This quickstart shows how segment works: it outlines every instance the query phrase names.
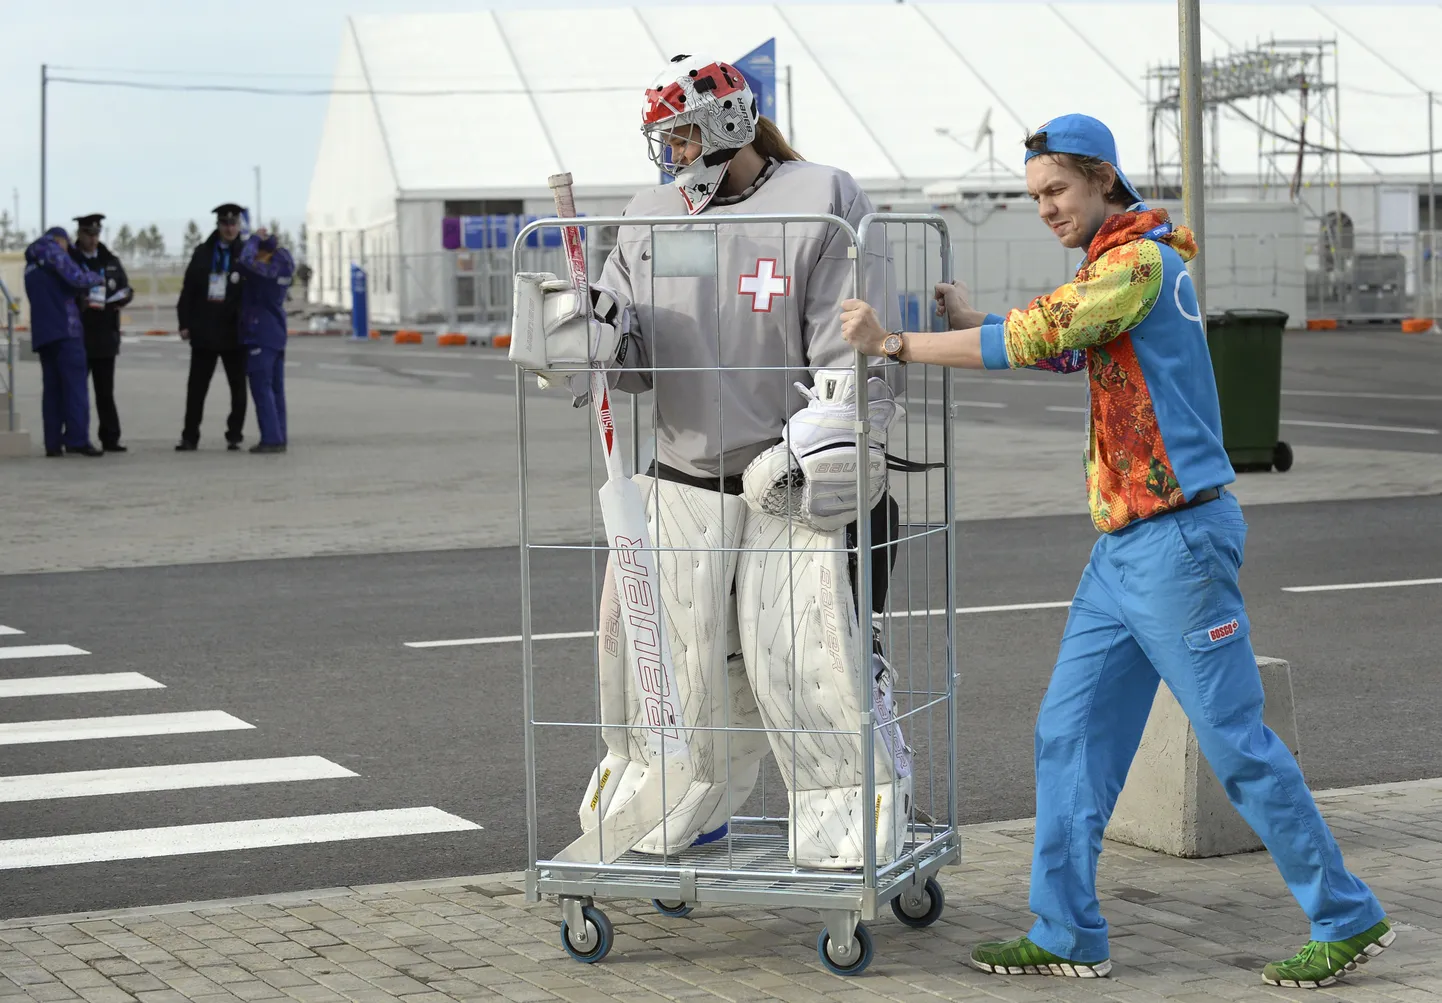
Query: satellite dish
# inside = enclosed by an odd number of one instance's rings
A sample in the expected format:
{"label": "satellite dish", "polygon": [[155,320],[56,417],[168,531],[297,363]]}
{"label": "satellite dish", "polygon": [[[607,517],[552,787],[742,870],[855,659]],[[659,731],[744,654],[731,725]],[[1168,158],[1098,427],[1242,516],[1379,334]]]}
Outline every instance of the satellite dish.
{"label": "satellite dish", "polygon": [[984,114],[977,132],[975,141],[972,145],[972,150],[980,150],[983,139],[992,134],[990,123],[992,109],[989,105]]}

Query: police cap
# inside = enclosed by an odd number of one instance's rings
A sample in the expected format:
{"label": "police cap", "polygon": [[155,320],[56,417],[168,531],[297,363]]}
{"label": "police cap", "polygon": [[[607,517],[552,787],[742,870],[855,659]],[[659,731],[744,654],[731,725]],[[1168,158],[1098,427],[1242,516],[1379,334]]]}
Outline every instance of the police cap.
{"label": "police cap", "polygon": [[245,211],[243,206],[232,203],[226,203],[216,206],[213,211],[217,216],[218,222],[226,222],[228,223],[239,222],[240,215]]}
{"label": "police cap", "polygon": [[74,217],[79,230],[83,232],[91,232],[98,233],[101,228],[101,221],[105,218],[104,214],[100,213]]}

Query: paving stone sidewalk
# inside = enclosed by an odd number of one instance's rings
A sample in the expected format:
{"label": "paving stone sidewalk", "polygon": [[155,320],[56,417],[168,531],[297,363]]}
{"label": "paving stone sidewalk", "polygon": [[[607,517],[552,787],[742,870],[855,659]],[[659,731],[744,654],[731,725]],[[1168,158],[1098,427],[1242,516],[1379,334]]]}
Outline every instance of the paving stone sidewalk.
{"label": "paving stone sidewalk", "polygon": [[[1024,927],[1032,823],[1018,820],[964,829],[964,862],[942,875],[948,901],[943,919],[925,931],[910,930],[888,917],[871,924],[877,956],[866,975],[846,980],[823,971],[814,950],[819,921],[810,910],[707,907],[684,919],[665,918],[637,900],[600,902],[616,926],[616,947],[604,963],[587,967],[569,960],[558,943],[559,911],[553,902],[527,905],[515,874],[303,892],[245,900],[0,922],[0,1001],[116,1003],[291,1003],[435,1003],[482,1000],[636,1003],[781,1000],[790,1003],[917,1003],[940,1000],[1077,1001],[1269,1001],[1306,998],[1309,991],[1266,988],[1257,974],[1265,960],[1291,955],[1306,938],[1307,926],[1265,853],[1189,862],[1109,842],[1101,860],[1101,890],[1113,933],[1114,976],[1096,981],[982,975],[963,964],[968,944],[1010,934]],[[1405,1002],[1442,999],[1442,779],[1327,792],[1317,797],[1353,868],[1380,894],[1400,935],[1393,950],[1336,986],[1310,992],[1311,998]]]}

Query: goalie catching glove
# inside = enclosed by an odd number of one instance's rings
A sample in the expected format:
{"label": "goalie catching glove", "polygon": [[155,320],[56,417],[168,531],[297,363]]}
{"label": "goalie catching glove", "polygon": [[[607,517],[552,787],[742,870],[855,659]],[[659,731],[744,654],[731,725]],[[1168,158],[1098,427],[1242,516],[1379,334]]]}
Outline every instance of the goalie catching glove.
{"label": "goalie catching glove", "polygon": [[590,368],[598,364],[608,368],[621,365],[625,358],[629,313],[611,291],[593,286],[589,288],[591,310],[588,317],[571,282],[548,272],[534,273],[518,272],[515,277],[512,337],[508,358],[521,368],[538,373],[543,387],[565,381],[576,398],[589,392]]}
{"label": "goalie catching glove", "polygon": [[854,371],[849,369],[818,370],[814,389],[795,383],[808,405],[789,419],[783,434],[783,442],[760,454],[743,473],[743,494],[753,510],[781,518],[792,517],[819,531],[839,530],[857,519],[858,511],[868,511],[879,502],[886,489],[889,458],[886,453],[887,431],[903,412],[886,381],[873,377],[868,382],[868,416],[870,421],[868,491],[866,506],[858,506],[855,428],[857,413]]}

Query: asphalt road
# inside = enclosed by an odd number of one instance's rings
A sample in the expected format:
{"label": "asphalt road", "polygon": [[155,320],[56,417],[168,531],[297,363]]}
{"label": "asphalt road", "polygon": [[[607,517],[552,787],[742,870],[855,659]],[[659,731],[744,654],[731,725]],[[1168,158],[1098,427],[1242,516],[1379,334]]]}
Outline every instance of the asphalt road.
{"label": "asphalt road", "polygon": [[[359,775],[337,779],[0,803],[0,857],[13,839],[355,811],[432,807],[483,827],[466,831],[7,870],[0,879],[0,916],[11,917],[520,868],[526,859],[520,651],[516,643],[416,649],[404,642],[515,635],[520,628],[515,549],[309,559],[0,577],[0,622],[26,634],[0,637],[0,646],[71,643],[90,655],[0,661],[0,681],[70,673],[142,672],[166,689],[0,699],[0,722],[205,710],[221,710],[254,726],[248,730],[7,745],[4,772],[7,776],[266,757],[319,756]],[[1306,593],[1284,592],[1285,587],[1442,577],[1442,497],[1254,507],[1244,580],[1257,651],[1292,660],[1304,771],[1321,788],[1442,775],[1442,693],[1437,652],[1442,650],[1442,585]],[[958,754],[964,822],[1022,817],[1032,814],[1031,731],[1066,610],[966,614],[961,618],[962,726]],[[1068,600],[1095,534],[1084,518],[1050,518],[968,523],[961,528],[957,599],[964,607]],[[555,850],[574,835],[576,799],[593,762],[594,737],[578,728],[543,735],[538,785],[543,850]],[[535,553],[536,632],[584,631],[590,624],[592,577],[586,554],[572,550]],[[595,720],[589,643],[573,639],[536,643],[537,713],[562,721]]]}
{"label": "asphalt road", "polygon": [[[1285,336],[1281,438],[1294,444],[1442,453],[1442,337],[1370,331],[1300,332]],[[465,347],[397,346],[383,342],[358,344],[337,338],[294,338],[286,354],[289,374],[367,386],[432,386],[486,393],[514,394],[514,370],[501,351]],[[967,422],[1079,429],[1086,398],[1083,377],[1030,373],[957,374],[958,418]],[[174,370],[183,384],[189,349],[181,342],[136,336],[124,348],[117,381],[123,399],[125,366],[163,367]]]}

